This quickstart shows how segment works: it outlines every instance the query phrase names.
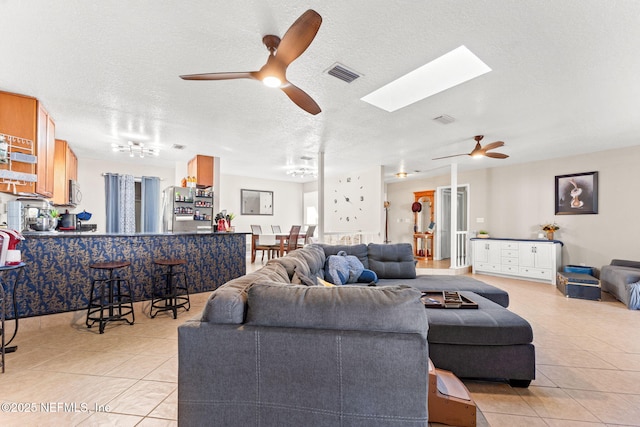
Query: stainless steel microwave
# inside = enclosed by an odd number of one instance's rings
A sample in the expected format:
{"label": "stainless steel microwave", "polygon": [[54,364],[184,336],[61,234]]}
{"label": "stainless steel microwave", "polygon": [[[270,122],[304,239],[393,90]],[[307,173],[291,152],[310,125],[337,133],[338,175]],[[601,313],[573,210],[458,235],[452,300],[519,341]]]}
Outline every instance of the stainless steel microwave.
{"label": "stainless steel microwave", "polygon": [[76,206],[81,202],[82,196],[80,189],[77,183],[77,181],[73,180],[69,180],[69,205]]}

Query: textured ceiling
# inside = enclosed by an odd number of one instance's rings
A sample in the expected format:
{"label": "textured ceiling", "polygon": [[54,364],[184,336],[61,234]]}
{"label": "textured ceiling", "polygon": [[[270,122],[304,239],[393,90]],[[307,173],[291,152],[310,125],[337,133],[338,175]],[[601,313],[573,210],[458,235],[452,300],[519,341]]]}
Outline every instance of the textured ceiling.
{"label": "textured ceiling", "polygon": [[[223,173],[286,180],[301,180],[286,176],[287,169],[315,164],[299,158],[324,151],[327,175],[384,164],[388,181],[401,169],[415,177],[445,173],[450,160],[431,161],[433,157],[469,152],[474,146],[473,135],[485,134],[485,143],[503,139],[508,160],[456,158],[460,169],[485,168],[640,144],[640,2],[633,0],[545,0],[524,2],[520,0],[348,1],[191,1],[33,1],[0,0],[0,89],[39,97],[56,122],[56,137],[67,140],[79,157],[129,160],[128,156],[111,152],[111,144],[134,140],[161,147],[160,157],[137,160],[169,167],[187,161],[196,154],[220,156]],[[311,7],[323,17],[323,24],[310,48],[288,68],[288,79],[312,96],[324,111],[314,117],[297,108],[283,93],[249,80],[198,82],[180,80],[180,74],[258,70],[269,55],[261,40],[264,34],[282,35],[297,17]],[[492,68],[492,72],[390,114],[359,100],[363,95],[463,44]],[[337,61],[364,76],[348,84],[324,73]],[[457,119],[445,126],[431,120],[445,113]],[[171,149],[171,144],[186,144],[184,152]]]}

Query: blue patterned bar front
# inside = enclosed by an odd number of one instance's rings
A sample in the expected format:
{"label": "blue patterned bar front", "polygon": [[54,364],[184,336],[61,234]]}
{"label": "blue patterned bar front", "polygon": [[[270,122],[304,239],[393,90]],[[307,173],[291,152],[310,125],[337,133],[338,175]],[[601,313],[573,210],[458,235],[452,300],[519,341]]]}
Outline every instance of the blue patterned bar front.
{"label": "blue patterned bar front", "polygon": [[[22,258],[25,263],[24,274],[16,290],[17,309],[19,318],[86,309],[88,302],[88,296],[93,273],[89,267],[91,263],[118,260],[125,260],[131,262],[130,280],[135,301],[150,300],[152,294],[153,278],[158,271],[152,260],[162,258],[181,258],[187,260],[186,269],[191,293],[211,291],[228,281],[246,274],[246,233],[180,233],[119,235],[90,233],[30,233],[18,246],[22,253]],[[15,318],[12,303],[8,300],[6,318]],[[7,289],[9,300],[13,289]]]}

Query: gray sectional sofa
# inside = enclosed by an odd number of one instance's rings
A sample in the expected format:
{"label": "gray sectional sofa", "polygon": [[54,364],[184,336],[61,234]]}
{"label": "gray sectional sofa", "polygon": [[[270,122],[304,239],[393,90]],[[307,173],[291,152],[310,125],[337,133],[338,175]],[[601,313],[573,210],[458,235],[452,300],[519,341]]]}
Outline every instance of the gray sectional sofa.
{"label": "gray sectional sofa", "polygon": [[602,290],[610,293],[617,299],[622,302],[630,309],[640,309],[640,262],[625,260],[613,259],[609,265],[606,265],[601,268],[600,277]]}
{"label": "gray sectional sofa", "polygon": [[[535,358],[530,324],[507,309],[508,293],[469,277],[417,276],[411,244],[383,245],[370,244],[347,246],[310,245],[270,262],[259,270],[228,282],[212,292],[202,315],[179,326],[178,420],[181,426],[200,425],[251,426],[388,426],[427,426],[428,358],[438,367],[452,371],[462,377],[510,379],[513,385],[527,386],[535,374]],[[377,286],[308,286],[318,277],[323,278],[326,258],[339,250],[357,256],[367,268],[375,271],[379,278]],[[480,304],[478,310],[425,309],[420,300],[420,290],[457,290]]]}

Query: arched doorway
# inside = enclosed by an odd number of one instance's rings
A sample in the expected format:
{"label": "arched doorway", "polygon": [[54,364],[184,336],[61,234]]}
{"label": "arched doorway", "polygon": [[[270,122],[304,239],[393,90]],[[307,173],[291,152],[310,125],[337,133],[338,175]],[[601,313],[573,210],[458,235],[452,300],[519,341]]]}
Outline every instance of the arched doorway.
{"label": "arched doorway", "polygon": [[435,203],[435,190],[424,191],[414,192],[414,203],[412,207],[414,214],[414,256],[418,259],[432,260],[434,255],[433,233],[435,225],[434,221]]}

